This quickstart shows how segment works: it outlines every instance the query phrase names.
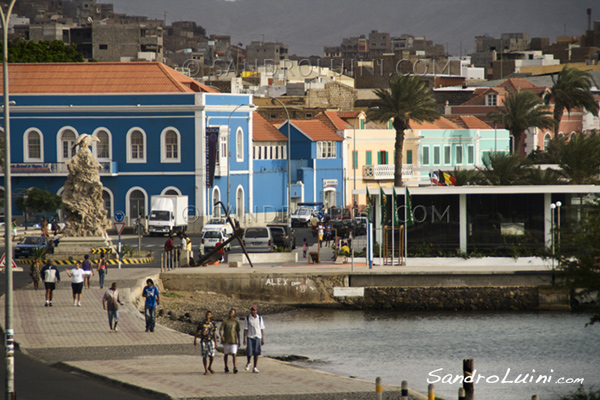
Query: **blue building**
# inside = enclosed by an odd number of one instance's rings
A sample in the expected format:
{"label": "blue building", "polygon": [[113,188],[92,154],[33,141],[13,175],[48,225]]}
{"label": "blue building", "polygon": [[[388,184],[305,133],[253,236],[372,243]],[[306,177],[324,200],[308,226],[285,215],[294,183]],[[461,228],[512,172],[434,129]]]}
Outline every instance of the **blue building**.
{"label": "blue building", "polygon": [[[130,223],[141,214],[148,214],[151,195],[166,194],[188,195],[189,199],[188,215],[200,217],[189,220],[202,225],[204,218],[218,211],[213,204],[216,199],[231,207],[242,221],[250,211],[263,206],[253,202],[254,181],[252,96],[248,95],[221,94],[159,63],[94,63],[66,64],[14,64],[9,67],[10,100],[16,102],[11,108],[11,166],[13,201],[35,186],[61,195],[67,175],[66,163],[74,154],[72,147],[80,135],[85,133],[98,137],[91,150],[102,166],[103,198],[109,217],[119,210],[124,211]],[[210,177],[206,154],[214,142],[214,179]],[[227,181],[230,185],[230,193],[227,199]]]}
{"label": "blue building", "polygon": [[[291,139],[291,173],[293,186],[292,191],[292,209],[298,202],[322,202],[326,208],[335,207],[340,208],[344,207],[344,166],[342,150],[343,139],[320,120],[291,120],[289,128]],[[279,127],[279,131],[287,137],[288,127],[288,121]]]}

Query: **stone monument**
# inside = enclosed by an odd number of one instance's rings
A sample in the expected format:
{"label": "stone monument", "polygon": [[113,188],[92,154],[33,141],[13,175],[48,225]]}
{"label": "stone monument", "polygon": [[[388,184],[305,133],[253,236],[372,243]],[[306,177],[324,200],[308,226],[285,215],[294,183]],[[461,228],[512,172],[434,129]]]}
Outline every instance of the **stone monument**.
{"label": "stone monument", "polygon": [[95,158],[89,148],[93,141],[100,141],[96,137],[86,134],[81,134],[72,149],[79,146],[77,153],[67,163],[68,175],[62,196],[62,207],[65,218],[64,236],[55,250],[55,254],[70,254],[89,253],[90,247],[110,247],[111,243],[106,231],[110,226],[106,211],[103,204],[102,193],[103,186],[100,180],[99,170],[101,166]]}

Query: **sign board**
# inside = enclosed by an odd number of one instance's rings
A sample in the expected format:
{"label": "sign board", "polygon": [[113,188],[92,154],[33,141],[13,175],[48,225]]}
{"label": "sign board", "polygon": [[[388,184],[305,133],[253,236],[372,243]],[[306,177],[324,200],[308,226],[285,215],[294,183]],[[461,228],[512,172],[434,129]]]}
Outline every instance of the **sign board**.
{"label": "sign board", "polygon": [[114,217],[115,221],[119,223],[123,222],[125,218],[125,215],[123,211],[116,211]]}
{"label": "sign board", "polygon": [[338,185],[338,180],[336,179],[323,179],[323,187],[337,187]]}
{"label": "sign board", "polygon": [[115,230],[116,230],[118,235],[121,235],[124,229],[125,225],[125,223],[123,222],[115,222],[113,223]]}
{"label": "sign board", "polygon": [[334,287],[334,291],[333,295],[336,297],[364,297],[364,287]]}
{"label": "sign board", "polygon": [[[0,269],[5,269],[6,267],[6,261],[5,263],[6,254],[3,254],[1,258],[0,259]],[[14,270],[18,268],[13,258],[12,262],[12,266],[13,270]]]}

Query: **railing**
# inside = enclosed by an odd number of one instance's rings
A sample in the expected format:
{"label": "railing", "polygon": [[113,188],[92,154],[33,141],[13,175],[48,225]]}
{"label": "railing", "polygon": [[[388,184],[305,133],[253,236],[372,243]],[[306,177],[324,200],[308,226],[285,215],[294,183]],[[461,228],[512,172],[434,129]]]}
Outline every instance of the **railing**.
{"label": "railing", "polygon": [[[363,166],[363,180],[393,180],[394,178],[395,164],[383,164],[381,165],[369,165]],[[403,164],[402,169],[402,175],[407,178],[412,176],[414,172],[412,164]]]}
{"label": "railing", "polygon": [[[11,163],[11,173],[18,176],[36,174],[68,174],[67,163]],[[118,170],[117,169],[117,162],[100,162],[100,174],[116,174]],[[0,172],[4,173],[4,169],[0,167]]]}

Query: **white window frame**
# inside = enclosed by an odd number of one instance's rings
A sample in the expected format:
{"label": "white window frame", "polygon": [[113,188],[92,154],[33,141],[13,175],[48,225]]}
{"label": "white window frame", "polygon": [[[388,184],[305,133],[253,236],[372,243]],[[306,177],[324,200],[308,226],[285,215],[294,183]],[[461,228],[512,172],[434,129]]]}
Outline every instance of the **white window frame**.
{"label": "white window frame", "polygon": [[236,161],[239,162],[243,162],[244,160],[244,150],[243,152],[244,144],[244,133],[242,128],[238,127],[236,131]]}
{"label": "white window frame", "polygon": [[[455,164],[458,165],[462,165],[464,164],[464,160],[463,145],[456,145],[455,148]],[[460,161],[459,158],[459,154],[460,156]]]}
{"label": "white window frame", "polygon": [[544,136],[543,145],[543,150],[546,151],[547,151],[547,148],[552,138],[550,133],[548,132],[546,132]]}
{"label": "white window frame", "polygon": [[337,152],[337,142],[333,141],[317,141],[317,159],[335,159]]}
{"label": "white window frame", "polygon": [[131,207],[131,195],[134,191],[138,190],[142,192],[144,195],[144,212],[147,216],[149,214],[148,203],[149,196],[145,189],[139,186],[136,186],[129,189],[126,194],[126,212],[130,219],[132,221],[139,217],[139,215],[133,215],[135,216],[129,215],[129,214]]}
{"label": "white window frame", "polygon": [[486,106],[497,106],[498,104],[498,95],[496,94],[487,94],[486,97]]}
{"label": "white window frame", "polygon": [[443,164],[447,166],[452,164],[452,150],[450,145],[444,145],[443,162]]}
{"label": "white window frame", "polygon": [[[148,149],[147,148],[147,136],[144,130],[138,127],[134,127],[129,130],[126,135],[126,163],[146,163]],[[132,155],[131,137],[134,132],[139,132],[142,134],[143,144],[142,142],[143,150],[143,157],[139,158],[133,158]]]}
{"label": "white window frame", "polygon": [[106,133],[108,138],[108,157],[100,157],[98,151],[98,146],[99,142],[94,141],[92,147],[93,152],[96,158],[100,161],[112,161],[112,134],[109,129],[101,127],[94,130],[92,135],[98,138],[99,133],[102,132]]}
{"label": "white window frame", "polygon": [[[437,166],[441,165],[442,158],[441,155],[441,150],[440,146],[433,146],[432,159],[432,165],[437,165]],[[435,155],[436,151],[437,151],[438,159],[437,163],[436,164]]]}
{"label": "white window frame", "polygon": [[[29,128],[25,133],[23,139],[23,147],[24,151],[23,158],[24,162],[44,162],[44,140],[42,132],[36,128]],[[29,157],[29,133],[37,133],[40,138],[40,158]]]}
{"label": "white window frame", "polygon": [[[467,151],[466,162],[468,165],[472,165],[476,162],[475,161],[474,145],[468,145],[467,147]],[[468,159],[471,158],[471,160]]]}
{"label": "white window frame", "polygon": [[[181,163],[181,150],[182,152],[181,143],[181,134],[176,128],[172,127],[167,127],[162,131],[160,136],[161,148],[161,163]],[[169,132],[175,133],[177,142],[176,144],[177,156],[175,157],[168,157],[167,144],[166,139]]]}
{"label": "white window frame", "polygon": [[110,214],[106,216],[109,218],[111,218],[114,214],[114,196],[111,190],[105,186],[102,189],[102,193],[106,192],[107,193],[108,193],[110,200],[110,206],[108,211],[109,213]]}
{"label": "white window frame", "polygon": [[57,162],[62,163],[66,162],[76,154],[74,150],[70,150],[72,156],[66,159],[63,155],[63,143],[62,136],[65,131],[70,130],[75,134],[75,138],[73,144],[76,142],[79,135],[78,131],[74,127],[70,126],[66,126],[61,128],[58,132],[56,137],[57,143]]}
{"label": "white window frame", "polygon": [[[431,156],[430,146],[423,146],[422,148],[421,157],[421,161],[422,165],[430,165],[432,161]],[[426,163],[424,159],[425,157],[425,152],[427,152],[427,161]]]}
{"label": "white window frame", "polygon": [[[243,221],[244,220],[245,208],[245,195],[244,188],[240,185],[239,184],[236,190],[236,202],[235,200],[236,208],[236,215],[239,221]],[[240,200],[241,200],[241,207],[238,207]],[[241,199],[239,196],[241,192]]]}

